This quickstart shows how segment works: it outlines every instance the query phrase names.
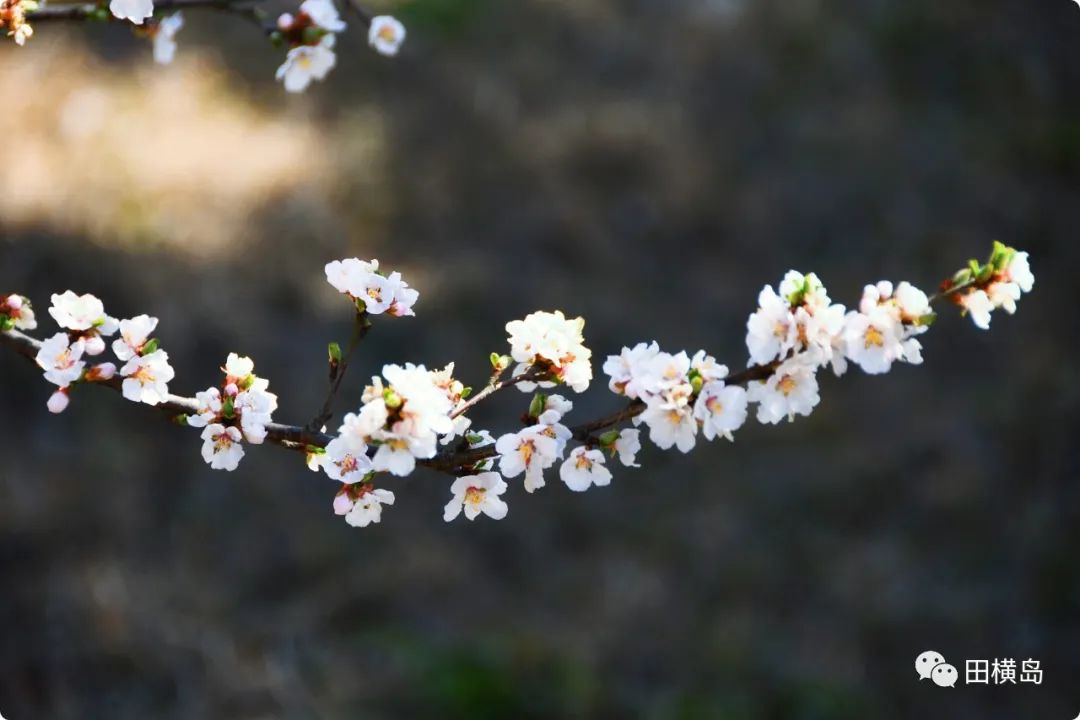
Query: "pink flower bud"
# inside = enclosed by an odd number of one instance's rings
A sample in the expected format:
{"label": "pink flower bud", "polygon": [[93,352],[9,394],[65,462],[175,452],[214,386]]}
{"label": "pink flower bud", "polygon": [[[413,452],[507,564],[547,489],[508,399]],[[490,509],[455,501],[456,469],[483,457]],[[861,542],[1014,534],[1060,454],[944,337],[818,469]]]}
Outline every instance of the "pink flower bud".
{"label": "pink flower bud", "polygon": [[99,335],[94,335],[87,338],[86,337],[84,351],[86,354],[94,356],[99,355],[105,351],[106,347],[104,339]]}
{"label": "pink flower bud", "polygon": [[92,382],[94,381],[109,380],[115,375],[117,370],[116,365],[110,362],[95,365],[87,374],[87,380]]}
{"label": "pink flower bud", "polygon": [[291,28],[295,20],[293,15],[289,13],[282,13],[277,20],[277,26],[279,30],[286,31]]}
{"label": "pink flower bud", "polygon": [[343,493],[336,496],[333,503],[334,511],[336,515],[345,515],[350,512],[354,504],[347,494]]}
{"label": "pink flower bud", "polygon": [[51,413],[58,414],[64,411],[68,406],[70,401],[66,387],[57,390],[51,395],[47,402],[47,408]]}
{"label": "pink flower bud", "polygon": [[234,383],[230,383],[224,387],[224,391],[227,396],[234,397],[238,394],[239,390],[238,386]]}
{"label": "pink flower bud", "polygon": [[23,305],[23,301],[21,296],[13,294],[7,297],[6,301],[6,305],[13,310],[17,311],[21,309]]}

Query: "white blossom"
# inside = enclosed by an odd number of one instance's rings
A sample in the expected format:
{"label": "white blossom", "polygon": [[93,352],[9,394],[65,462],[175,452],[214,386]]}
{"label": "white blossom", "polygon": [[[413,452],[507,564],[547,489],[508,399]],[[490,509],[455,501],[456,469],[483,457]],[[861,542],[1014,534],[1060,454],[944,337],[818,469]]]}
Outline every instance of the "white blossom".
{"label": "white blossom", "polygon": [[111,0],[109,7],[112,14],[117,18],[122,20],[126,19],[137,25],[142,25],[145,20],[153,16],[154,8],[153,0]]}
{"label": "white blossom", "polygon": [[346,484],[353,484],[361,481],[368,473],[372,472],[372,462],[366,453],[367,447],[361,443],[352,442],[346,437],[339,436],[331,440],[326,447],[322,466],[327,475],[331,478]]}
{"label": "white blossom", "polygon": [[1029,260],[1029,254],[1026,252],[1015,252],[1004,272],[1004,279],[1008,282],[1015,283],[1025,294],[1032,291],[1035,279],[1030,267]]}
{"label": "white blossom", "polygon": [[[531,314],[523,320],[511,321],[506,326],[513,360],[519,364],[514,374],[520,374],[532,366],[539,366],[550,370],[553,376],[579,393],[586,390],[592,378],[590,361],[591,351],[583,345],[584,318],[567,319],[561,311],[550,312],[540,311]],[[516,386],[524,392],[533,392],[537,383],[521,382]],[[538,383],[542,387],[552,387],[553,383],[546,381]]]}
{"label": "white blossom", "polygon": [[382,489],[371,489],[361,494],[353,503],[345,518],[346,522],[351,526],[363,528],[373,523],[377,524],[381,521],[382,509],[383,505],[393,505],[395,500],[394,492]]}
{"label": "white blossom", "polygon": [[234,398],[234,411],[239,415],[241,428],[245,438],[249,442],[255,444],[261,444],[265,439],[267,433],[266,426],[272,422],[272,414],[277,408],[277,396],[267,391],[268,381],[261,378],[255,378],[248,389],[239,392]]}
{"label": "white blossom", "polygon": [[512,478],[524,472],[525,476],[524,488],[530,493],[544,486],[543,471],[553,465],[559,456],[559,444],[556,438],[544,432],[547,426],[533,425],[517,433],[505,434],[496,441],[495,448],[499,456],[499,470],[507,478]]}
{"label": "white blossom", "polygon": [[393,289],[392,301],[387,309],[387,314],[397,317],[408,316],[416,316],[413,307],[419,296],[418,291],[412,288],[403,280],[400,272],[395,271],[391,273],[388,279]]}
{"label": "white blossom", "polygon": [[797,338],[797,328],[788,301],[776,294],[772,287],[765,286],[759,294],[758,301],[758,308],[750,317],[747,324],[747,336],[746,341],[751,361],[756,364],[763,365],[783,356],[793,347]]}
{"label": "white blossom", "polygon": [[300,11],[308,16],[316,26],[333,33],[340,33],[346,29],[346,23],[341,20],[337,7],[332,0],[305,0],[300,6]]}
{"label": "white blossom", "polygon": [[987,286],[986,293],[994,309],[1003,308],[1007,313],[1012,314],[1016,312],[1016,302],[1021,298],[1021,289],[1017,283],[1000,281],[994,282]]}
{"label": "white blossom", "polygon": [[623,429],[615,440],[613,445],[614,451],[618,454],[620,462],[625,466],[630,467],[641,467],[636,462],[636,455],[641,450],[640,431],[636,429]]}
{"label": "white blossom", "polygon": [[610,484],[612,477],[611,472],[604,466],[604,454],[599,450],[580,446],[575,448],[560,467],[560,477],[571,490],[578,492],[583,492],[593,485],[600,486],[606,486]]}
{"label": "white blossom", "polygon": [[965,311],[970,315],[974,324],[981,329],[989,329],[991,318],[991,312],[995,307],[986,292],[980,289],[977,289],[960,296],[960,302]]}
{"label": "white blossom", "polygon": [[650,440],[661,449],[669,449],[675,445],[682,453],[688,453],[695,445],[698,426],[689,405],[666,407],[660,404],[648,405],[643,413],[634,419],[635,424],[643,422],[648,426]]}
{"label": "white blossom", "polygon": [[119,325],[120,337],[113,342],[112,347],[114,353],[118,359],[125,362],[140,354],[143,348],[156,328],[159,322],[157,318],[143,314],[130,319],[120,320]]}
{"label": "white blossom", "polygon": [[313,80],[323,80],[336,64],[336,56],[334,50],[334,35],[328,33],[315,45],[301,45],[290,49],[283,64],[277,69],[276,78],[282,81],[287,92],[298,93],[305,91]]}
{"label": "white blossom", "polygon": [[450,488],[453,496],[444,509],[444,521],[449,522],[456,518],[463,510],[467,519],[472,520],[482,513],[496,520],[504,518],[508,510],[506,503],[499,497],[507,490],[507,484],[497,472],[486,472],[475,475],[457,478]]}
{"label": "white blossom", "polygon": [[749,401],[758,402],[757,419],[763,424],[774,424],[785,418],[791,421],[797,415],[809,415],[819,401],[818,386],[814,367],[798,356],[780,364],[767,381],[753,381],[747,389]]}
{"label": "white blossom", "polygon": [[174,60],[177,48],[175,37],[184,24],[182,13],[177,12],[160,20],[153,36],[153,53],[154,61],[159,64],[171,64]]}
{"label": "white blossom", "polygon": [[603,372],[609,376],[609,388],[612,392],[632,398],[638,398],[642,390],[640,384],[653,358],[661,352],[658,345],[655,341],[650,344],[640,343],[631,348],[624,347],[620,355],[608,357],[603,367]]}
{"label": "white blossom", "polygon": [[845,326],[845,348],[847,357],[857,364],[868,374],[878,374],[887,372],[894,361],[901,359],[904,355],[904,348],[901,339],[901,324],[889,313],[879,308],[873,308],[868,315],[861,312],[849,313]]}
{"label": "white blossom", "polygon": [[368,37],[369,44],[379,53],[386,56],[396,56],[406,36],[406,29],[395,17],[382,15],[373,18],[370,25]]}
{"label": "white blossom", "polygon": [[167,351],[157,350],[144,356],[135,356],[120,369],[120,373],[124,378],[122,385],[122,394],[128,400],[154,405],[165,402],[168,394],[168,383],[176,376],[173,368],[169,365]]}
{"label": "white blossom", "polygon": [[694,416],[701,424],[702,432],[706,439],[711,440],[719,435],[733,441],[733,432],[741,427],[746,422],[748,401],[746,392],[742,387],[725,385],[722,381],[715,381],[704,384],[694,405]]}
{"label": "white blossom", "polygon": [[51,295],[52,304],[48,311],[60,327],[77,332],[93,331],[106,336],[114,334],[118,328],[118,321],[106,315],[101,300],[91,294],[77,295],[69,290],[62,294]]}
{"label": "white blossom", "polygon": [[187,416],[186,421],[189,426],[196,427],[205,427],[209,424],[218,420],[223,408],[222,398],[218,388],[210,387],[206,391],[196,392],[195,397],[198,407],[195,413]]}
{"label": "white blossom", "polygon": [[35,358],[38,365],[45,371],[44,376],[47,381],[62,388],[67,386],[81,378],[86,364],[82,359],[85,347],[85,343],[81,338],[72,342],[67,333],[59,332],[43,342]]}
{"label": "white blossom", "polygon": [[226,427],[220,424],[214,423],[206,426],[201,434],[201,438],[204,442],[202,448],[202,458],[214,469],[232,471],[236,469],[244,455],[244,450],[241,443],[241,433],[236,427]]}

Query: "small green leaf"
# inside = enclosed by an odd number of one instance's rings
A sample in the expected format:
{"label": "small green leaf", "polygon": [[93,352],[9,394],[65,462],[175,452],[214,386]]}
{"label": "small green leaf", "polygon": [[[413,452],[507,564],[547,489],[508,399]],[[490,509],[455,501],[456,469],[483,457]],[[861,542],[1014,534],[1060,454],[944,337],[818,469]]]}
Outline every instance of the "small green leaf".
{"label": "small green leaf", "polygon": [[466,399],[473,394],[473,389],[470,385],[462,389],[460,396],[462,399]]}
{"label": "small green leaf", "polygon": [[536,393],[530,403],[528,414],[530,418],[536,418],[545,411],[547,397],[542,393]]}
{"label": "small green leaf", "polygon": [[938,314],[932,312],[921,316],[916,319],[915,324],[918,326],[930,327],[935,321]]}
{"label": "small green leaf", "polygon": [[332,365],[336,365],[340,363],[342,358],[342,352],[339,343],[335,342],[330,342],[328,345],[328,355],[329,361]]}
{"label": "small green leaf", "polygon": [[159,341],[155,338],[151,338],[144,344],[141,351],[141,355],[147,355],[151,354],[159,349],[160,345]]}
{"label": "small green leaf", "polygon": [[598,439],[602,447],[608,447],[612,446],[618,438],[620,434],[618,430],[612,430],[601,435]]}

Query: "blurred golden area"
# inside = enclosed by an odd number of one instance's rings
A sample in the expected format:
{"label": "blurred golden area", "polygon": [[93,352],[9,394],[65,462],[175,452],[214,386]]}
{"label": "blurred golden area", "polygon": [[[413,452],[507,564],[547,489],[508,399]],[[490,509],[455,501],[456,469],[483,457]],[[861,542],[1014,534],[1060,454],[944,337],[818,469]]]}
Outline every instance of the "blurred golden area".
{"label": "blurred golden area", "polygon": [[188,53],[171,66],[155,66],[148,60],[140,64],[110,64],[91,54],[73,37],[61,44],[39,43],[27,50],[0,53],[0,72],[7,85],[0,129],[5,139],[4,163],[0,164],[0,214],[7,226],[33,227],[72,234],[109,246],[153,245],[206,258],[239,252],[253,241],[258,228],[249,221],[261,210],[287,203],[325,216],[337,182],[347,174],[351,186],[377,187],[382,173],[385,142],[381,115],[355,109],[327,127],[314,122],[304,103],[276,106],[260,105],[233,83],[235,76],[202,54]]}

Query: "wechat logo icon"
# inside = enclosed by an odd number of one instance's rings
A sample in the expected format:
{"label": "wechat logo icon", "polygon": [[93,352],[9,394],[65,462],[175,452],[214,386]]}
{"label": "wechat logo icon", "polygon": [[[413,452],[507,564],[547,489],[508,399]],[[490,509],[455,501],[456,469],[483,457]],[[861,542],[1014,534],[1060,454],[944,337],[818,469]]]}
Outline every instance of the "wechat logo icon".
{"label": "wechat logo icon", "polygon": [[925,651],[916,658],[915,666],[920,680],[930,679],[937,685],[941,687],[954,687],[958,679],[958,672],[954,666],[947,663],[941,653],[934,651]]}

